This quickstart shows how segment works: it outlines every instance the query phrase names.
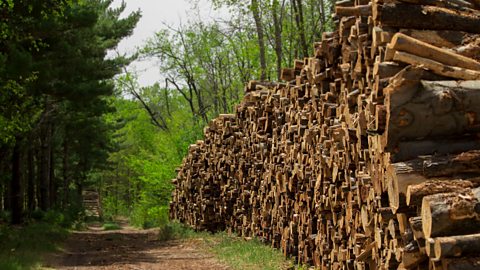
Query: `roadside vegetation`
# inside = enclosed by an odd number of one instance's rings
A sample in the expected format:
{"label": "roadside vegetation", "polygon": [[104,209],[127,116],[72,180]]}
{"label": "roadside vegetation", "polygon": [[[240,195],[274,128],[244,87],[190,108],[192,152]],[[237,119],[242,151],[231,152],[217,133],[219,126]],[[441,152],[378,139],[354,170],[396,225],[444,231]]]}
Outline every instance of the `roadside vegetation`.
{"label": "roadside vegetation", "polygon": [[[178,27],[164,26],[132,55],[121,55],[113,53],[122,39],[131,35],[141,16],[141,12],[125,13],[125,4],[113,8],[113,0],[60,1],[44,0],[8,0],[0,3],[0,120],[0,269],[35,269],[44,253],[56,251],[70,229],[84,229],[91,220],[84,216],[81,204],[84,191],[98,191],[103,212],[101,221],[105,230],[114,230],[121,227],[115,222],[118,217],[127,217],[132,225],[141,228],[159,227],[161,240],[194,238],[203,238],[208,250],[236,269],[280,269],[292,264],[283,259],[279,251],[273,250],[256,240],[246,241],[221,233],[213,235],[192,232],[169,220],[168,214],[175,168],[180,165],[189,145],[202,138],[203,129],[216,115],[235,112],[234,106],[242,98],[244,84],[252,79],[273,80],[279,78],[281,67],[292,66],[294,59],[302,59],[312,53],[313,43],[332,27],[331,14],[334,0],[253,0],[249,1],[211,0],[214,6],[231,10],[230,18],[204,21],[198,16],[190,16],[192,20]],[[151,86],[140,86],[136,75],[127,69],[132,60],[158,59],[159,81]]]}
{"label": "roadside vegetation", "polygon": [[68,237],[68,230],[63,227],[59,222],[45,219],[20,226],[13,227],[0,224],[0,250],[0,269],[5,270],[21,270],[40,269],[46,255],[59,251],[63,242]]}
{"label": "roadside vegetation", "polygon": [[244,239],[236,235],[223,232],[214,233],[204,232],[195,232],[182,224],[174,222],[171,222],[160,227],[160,239],[191,241],[198,241],[203,249],[234,270],[258,270],[307,269],[295,264],[293,260],[285,258],[280,250],[271,248],[270,246],[266,245],[257,239]]}

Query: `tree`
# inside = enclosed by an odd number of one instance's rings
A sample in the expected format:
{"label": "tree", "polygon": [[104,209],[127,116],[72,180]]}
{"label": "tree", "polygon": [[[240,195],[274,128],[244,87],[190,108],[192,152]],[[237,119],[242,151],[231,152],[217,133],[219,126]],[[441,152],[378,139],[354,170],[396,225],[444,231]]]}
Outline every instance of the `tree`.
{"label": "tree", "polygon": [[[62,185],[58,184],[56,173],[59,169],[63,168],[63,194],[68,193],[69,183],[73,176],[79,187],[90,170],[101,165],[106,158],[109,150],[109,132],[113,128],[105,124],[101,115],[113,109],[105,98],[112,94],[114,86],[111,80],[131,60],[125,57],[106,59],[107,51],[113,49],[123,37],[131,34],[140,16],[138,12],[132,14],[121,20],[120,15],[125,8],[125,4],[117,9],[110,9],[111,0],[107,1],[97,0],[74,2],[44,0],[33,3],[29,1],[2,2],[2,11],[8,15],[1,23],[3,33],[10,33],[0,40],[2,47],[0,58],[0,84],[9,90],[1,98],[0,123],[5,123],[7,128],[1,131],[3,139],[0,143],[1,147],[11,159],[2,159],[0,162],[11,168],[12,174],[6,180],[10,186],[10,209],[13,223],[21,223],[22,205],[29,205],[30,210],[34,208],[36,203],[44,210],[58,205],[58,193]],[[27,198],[23,198],[22,189],[29,190]],[[72,128],[81,128],[83,132],[71,132]],[[64,157],[60,159],[55,156],[63,152]],[[41,191],[35,195],[34,189]],[[24,171],[28,173],[21,174],[17,171]],[[18,162],[25,159],[29,162]],[[26,182],[28,186],[21,185]]]}

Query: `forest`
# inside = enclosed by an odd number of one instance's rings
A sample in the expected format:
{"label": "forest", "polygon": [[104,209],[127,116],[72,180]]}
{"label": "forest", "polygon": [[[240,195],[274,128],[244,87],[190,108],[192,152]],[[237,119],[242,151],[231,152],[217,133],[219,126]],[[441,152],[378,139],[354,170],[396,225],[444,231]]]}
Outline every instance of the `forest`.
{"label": "forest", "polygon": [[[319,40],[323,32],[332,29],[331,15],[334,3],[326,0],[291,0],[211,1],[214,7],[227,9],[231,15],[226,19],[216,19],[205,23],[199,17],[179,26],[166,25],[160,29],[131,55],[121,55],[115,50],[120,41],[132,34],[141,16],[141,11],[125,14],[126,4],[113,8],[111,0],[44,0],[38,1],[10,0],[1,2],[0,61],[0,223],[21,224],[51,216],[69,225],[83,216],[82,195],[84,191],[93,190],[99,193],[103,217],[107,219],[122,216],[128,217],[133,224],[140,227],[152,227],[166,221],[173,186],[171,182],[190,144],[202,138],[203,127],[213,118],[220,114],[232,112],[233,106],[243,98],[245,83],[252,79],[275,80],[280,78],[281,68],[311,54],[313,42]],[[140,86],[136,73],[129,71],[129,63],[144,59],[156,59],[158,64],[158,81],[150,86]]]}
{"label": "forest", "polygon": [[[149,9],[129,9],[132,0],[5,0],[0,2],[0,239],[0,269],[154,269],[406,269],[479,269],[480,261],[480,117],[480,0],[179,0],[174,3],[191,6],[185,19],[172,23],[165,22],[131,52],[122,51],[122,44],[137,34]],[[144,62],[154,63],[156,74],[152,83],[146,85],[135,65]],[[223,16],[203,18],[205,5],[222,12]]]}

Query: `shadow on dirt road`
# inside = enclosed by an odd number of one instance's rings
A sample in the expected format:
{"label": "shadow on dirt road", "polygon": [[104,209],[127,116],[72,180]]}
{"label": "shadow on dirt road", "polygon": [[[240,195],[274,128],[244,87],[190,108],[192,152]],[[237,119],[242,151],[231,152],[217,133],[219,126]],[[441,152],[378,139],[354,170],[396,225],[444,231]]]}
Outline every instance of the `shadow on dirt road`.
{"label": "shadow on dirt road", "polygon": [[228,269],[205,251],[199,248],[201,240],[192,240],[158,241],[158,231],[154,229],[144,230],[139,230],[126,226],[119,230],[109,231],[104,231],[98,226],[91,226],[87,231],[73,232],[65,244],[64,251],[61,253],[53,255],[47,261],[46,267],[57,269],[80,270],[86,269],[121,270],[125,269],[134,270],[185,269]]}

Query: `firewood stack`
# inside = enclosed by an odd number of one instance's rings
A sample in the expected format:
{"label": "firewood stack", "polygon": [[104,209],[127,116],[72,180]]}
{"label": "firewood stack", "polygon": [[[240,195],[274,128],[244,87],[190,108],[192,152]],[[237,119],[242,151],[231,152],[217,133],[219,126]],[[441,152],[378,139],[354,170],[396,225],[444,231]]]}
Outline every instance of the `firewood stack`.
{"label": "firewood stack", "polygon": [[282,83],[248,82],[245,96],[232,115],[221,115],[205,128],[205,139],[191,146],[174,182],[175,188],[171,205],[171,217],[200,230],[218,231],[226,229],[248,237],[256,237],[305,263],[324,269],[480,269],[480,213],[480,61],[480,0],[422,0],[378,1],[346,0],[335,4],[337,31],[323,34],[322,41],[314,44],[315,56],[295,61],[293,68],[282,69]]}

